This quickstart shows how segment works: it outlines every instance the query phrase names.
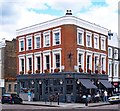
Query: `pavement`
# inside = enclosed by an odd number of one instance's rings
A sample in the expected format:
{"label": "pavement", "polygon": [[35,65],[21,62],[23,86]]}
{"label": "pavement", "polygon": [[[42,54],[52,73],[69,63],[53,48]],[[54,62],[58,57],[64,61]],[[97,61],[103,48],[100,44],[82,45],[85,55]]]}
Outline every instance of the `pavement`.
{"label": "pavement", "polygon": [[79,108],[90,107],[94,107],[106,105],[110,105],[110,103],[106,102],[104,102],[92,103],[88,103],[88,106],[87,106],[83,103],[62,103],[60,102],[58,106],[58,102],[49,102],[35,101],[29,101],[31,102],[27,101],[23,101],[23,103],[21,104],[26,105],[32,105],[41,106],[54,107],[68,108]]}

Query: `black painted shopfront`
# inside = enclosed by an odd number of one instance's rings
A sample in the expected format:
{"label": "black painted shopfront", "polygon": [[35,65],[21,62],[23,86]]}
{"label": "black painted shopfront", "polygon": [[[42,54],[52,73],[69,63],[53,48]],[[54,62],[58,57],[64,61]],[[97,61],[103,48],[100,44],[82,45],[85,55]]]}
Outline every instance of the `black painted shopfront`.
{"label": "black painted shopfront", "polygon": [[62,102],[75,102],[79,101],[80,96],[87,93],[91,95],[97,93],[97,91],[106,90],[110,93],[111,93],[112,89],[112,87],[110,83],[108,81],[108,77],[107,75],[97,74],[79,73],[71,72],[58,72],[60,73],[37,74],[33,74],[19,75],[17,76],[18,90],[17,90],[19,95],[25,100],[27,100],[27,93],[29,89],[32,92],[34,100],[39,101],[50,101],[51,97],[54,97],[54,101],[57,101],[57,97],[59,96],[59,101]]}

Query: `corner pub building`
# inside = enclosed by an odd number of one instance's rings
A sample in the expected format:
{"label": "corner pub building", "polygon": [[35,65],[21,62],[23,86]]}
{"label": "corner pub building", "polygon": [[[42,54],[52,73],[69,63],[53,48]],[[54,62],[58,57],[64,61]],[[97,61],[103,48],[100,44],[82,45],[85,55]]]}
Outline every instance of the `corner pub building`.
{"label": "corner pub building", "polygon": [[27,100],[27,93],[29,89],[32,92],[35,100],[42,101],[49,101],[51,95],[57,96],[58,94],[60,102],[74,102],[79,101],[80,96],[86,93],[91,95],[96,93],[98,91],[107,90],[110,94],[112,86],[108,81],[108,77],[107,73],[108,67],[108,41],[107,39],[108,31],[107,29],[97,25],[73,16],[70,10],[68,10],[65,16],[48,21],[38,24],[21,29],[17,30],[17,72],[18,94],[25,100]]}

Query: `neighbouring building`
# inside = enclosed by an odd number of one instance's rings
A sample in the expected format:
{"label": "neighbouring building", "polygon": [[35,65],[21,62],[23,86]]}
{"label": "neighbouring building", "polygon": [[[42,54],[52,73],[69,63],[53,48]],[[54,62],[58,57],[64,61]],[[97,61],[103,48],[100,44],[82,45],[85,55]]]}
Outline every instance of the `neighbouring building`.
{"label": "neighbouring building", "polygon": [[120,48],[117,46],[119,45],[117,33],[112,33],[114,34],[110,33],[113,35],[108,36],[108,70],[109,80],[113,85],[115,87],[114,91],[116,92],[120,92],[120,53],[119,55]]}
{"label": "neighbouring building", "polygon": [[6,44],[5,43],[5,39],[2,39],[1,43],[0,41],[0,97],[1,97],[3,92],[4,86],[4,49]]}
{"label": "neighbouring building", "polygon": [[16,39],[14,39],[11,41],[6,40],[5,43],[6,45],[4,49],[4,54],[1,56],[4,56],[4,60],[3,58],[4,62],[4,75],[5,85],[4,92],[9,93],[15,93],[17,92],[17,88],[16,75],[17,69],[16,65],[17,65],[16,59],[17,61],[16,56]]}
{"label": "neighbouring building", "polygon": [[23,99],[27,99],[27,91],[30,90],[34,93],[34,99],[39,100],[49,100],[50,95],[58,94],[60,98],[60,101],[64,101],[76,102],[79,97],[84,93],[88,93],[92,94],[99,90],[100,91],[104,90],[108,90],[112,88],[111,84],[108,81],[108,75],[107,77],[108,69],[108,30],[100,26],[78,18],[72,15],[71,11],[68,10],[65,16],[45,22],[17,30],[17,74],[18,92]]}

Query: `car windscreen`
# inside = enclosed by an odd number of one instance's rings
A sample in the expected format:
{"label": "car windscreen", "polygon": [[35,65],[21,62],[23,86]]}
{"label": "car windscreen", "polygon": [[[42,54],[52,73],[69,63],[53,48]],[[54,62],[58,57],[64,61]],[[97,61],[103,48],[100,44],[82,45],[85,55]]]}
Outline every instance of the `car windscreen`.
{"label": "car windscreen", "polygon": [[12,96],[9,94],[3,94],[3,96]]}

